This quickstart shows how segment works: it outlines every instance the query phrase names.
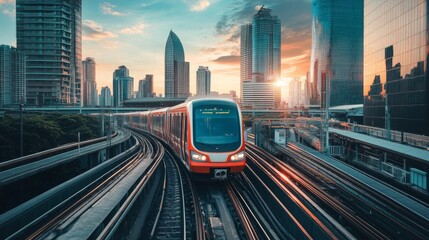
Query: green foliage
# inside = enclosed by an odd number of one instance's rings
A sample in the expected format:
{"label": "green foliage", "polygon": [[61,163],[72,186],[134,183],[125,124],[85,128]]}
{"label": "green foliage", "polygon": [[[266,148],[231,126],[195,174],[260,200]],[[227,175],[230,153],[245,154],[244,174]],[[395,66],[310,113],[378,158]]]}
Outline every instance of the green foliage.
{"label": "green foliage", "polygon": [[[64,133],[57,122],[46,116],[32,115],[25,118],[24,123],[24,155],[55,147],[59,146],[59,141],[61,137]],[[19,120],[18,123],[19,126]]]}
{"label": "green foliage", "polygon": [[[0,118],[0,161],[4,160],[9,159],[19,154],[19,128],[16,128],[15,124],[16,120],[11,118],[12,117],[3,117],[5,118]],[[18,147],[15,146],[18,145]]]}
{"label": "green foliage", "polygon": [[[56,147],[60,145],[73,142],[77,142],[78,138],[78,132],[80,132],[81,140],[82,141],[98,137],[97,132],[98,134],[99,125],[98,118],[84,115],[60,115],[47,114],[43,115],[25,115],[24,120],[24,155],[26,155],[37,152]],[[20,118],[13,118],[9,116],[6,116],[0,119],[0,161],[2,161],[19,157],[19,152]]]}

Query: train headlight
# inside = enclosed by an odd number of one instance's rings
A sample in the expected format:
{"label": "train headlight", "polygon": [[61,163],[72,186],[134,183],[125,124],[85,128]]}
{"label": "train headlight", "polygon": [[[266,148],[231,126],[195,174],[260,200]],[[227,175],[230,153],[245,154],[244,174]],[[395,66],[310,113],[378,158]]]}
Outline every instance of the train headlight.
{"label": "train headlight", "polygon": [[196,152],[191,151],[191,157],[193,161],[206,161],[207,159],[208,158],[204,155],[200,154]]}
{"label": "train headlight", "polygon": [[230,159],[232,161],[240,161],[244,160],[245,156],[245,152],[243,151],[238,153],[237,153],[231,156]]}

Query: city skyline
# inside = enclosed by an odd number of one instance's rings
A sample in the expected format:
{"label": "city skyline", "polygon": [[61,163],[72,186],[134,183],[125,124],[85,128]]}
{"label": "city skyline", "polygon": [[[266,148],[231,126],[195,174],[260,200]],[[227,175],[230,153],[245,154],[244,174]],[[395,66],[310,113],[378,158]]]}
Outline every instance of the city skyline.
{"label": "city skyline", "polygon": [[[212,90],[224,93],[230,90],[239,90],[240,79],[239,60],[239,41],[240,25],[251,22],[251,18],[255,12],[262,4],[273,10],[273,14],[278,15],[282,22],[282,78],[289,77],[304,76],[309,68],[309,64],[311,45],[311,1],[292,0],[288,1],[262,1],[257,3],[252,1],[179,1],[172,3],[165,1],[150,1],[143,4],[135,1],[83,1],[83,53],[82,58],[91,57],[97,59],[97,83],[99,87],[108,86],[112,88],[111,74],[119,65],[126,65],[130,70],[130,74],[140,79],[147,74],[154,74],[154,91],[159,94],[164,92],[164,52],[165,42],[159,39],[167,39],[170,29],[180,36],[186,55],[186,61],[190,61],[190,69],[196,69],[199,65],[209,66],[212,72]],[[0,0],[0,21],[4,27],[3,33],[0,37],[0,43],[9,45],[16,46],[15,0]],[[195,95],[196,91],[195,82],[191,81],[190,91]],[[195,79],[195,71],[190,71],[190,79]]]}

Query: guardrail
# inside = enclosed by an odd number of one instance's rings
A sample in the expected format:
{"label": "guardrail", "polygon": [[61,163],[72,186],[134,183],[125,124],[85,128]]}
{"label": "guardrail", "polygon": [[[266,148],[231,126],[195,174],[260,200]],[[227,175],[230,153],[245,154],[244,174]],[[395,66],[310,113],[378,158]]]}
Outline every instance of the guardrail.
{"label": "guardrail", "polygon": [[[85,141],[66,144],[58,147],[35,153],[17,158],[9,160],[4,162],[0,162],[0,171],[2,171],[32,162],[49,157],[56,154],[77,148],[80,144],[80,148],[81,147],[89,145],[107,140],[109,136],[102,137]],[[111,136],[112,139],[117,136],[119,132],[115,131]]]}
{"label": "guardrail", "polygon": [[[139,149],[140,143],[134,139],[134,145],[129,149],[98,166],[50,190],[1,215],[0,222],[0,239],[4,239],[9,236],[13,239],[13,235],[18,235],[32,227],[39,222],[42,218],[40,213],[51,214],[55,214],[55,211],[69,201],[75,200],[81,197],[85,194],[85,190],[94,184],[101,182],[106,178],[105,173],[109,170],[114,168],[120,162],[135,154]],[[82,186],[87,186],[83,188]]]}

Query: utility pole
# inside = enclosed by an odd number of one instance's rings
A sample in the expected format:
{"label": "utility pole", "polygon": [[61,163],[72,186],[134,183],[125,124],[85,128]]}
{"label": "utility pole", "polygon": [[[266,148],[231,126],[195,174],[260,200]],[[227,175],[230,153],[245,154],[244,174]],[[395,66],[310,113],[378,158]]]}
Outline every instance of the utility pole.
{"label": "utility pole", "polygon": [[325,139],[325,151],[327,156],[331,155],[330,154],[329,143],[329,116],[330,98],[330,75],[328,74],[326,81],[326,89],[325,93],[326,97],[325,115],[325,130],[326,134]]}
{"label": "utility pole", "polygon": [[386,136],[386,140],[389,141],[391,140],[390,123],[390,112],[388,104],[388,94],[386,93],[385,110],[385,120]]}
{"label": "utility pole", "polygon": [[78,153],[80,156],[81,151],[80,153],[80,132],[78,132]]}
{"label": "utility pole", "polygon": [[20,155],[22,158],[23,154],[23,143],[24,145],[23,140],[23,111],[24,103],[22,98],[21,98],[19,107],[20,111]]}

